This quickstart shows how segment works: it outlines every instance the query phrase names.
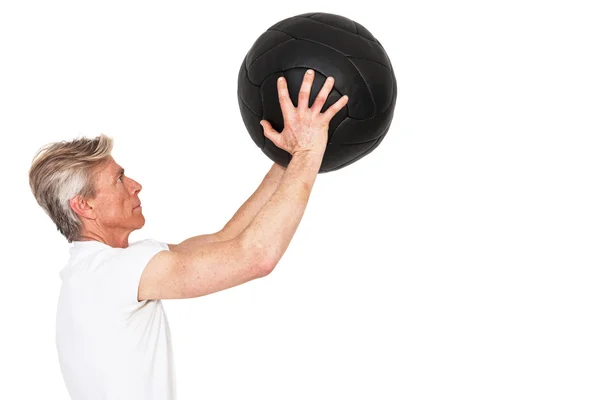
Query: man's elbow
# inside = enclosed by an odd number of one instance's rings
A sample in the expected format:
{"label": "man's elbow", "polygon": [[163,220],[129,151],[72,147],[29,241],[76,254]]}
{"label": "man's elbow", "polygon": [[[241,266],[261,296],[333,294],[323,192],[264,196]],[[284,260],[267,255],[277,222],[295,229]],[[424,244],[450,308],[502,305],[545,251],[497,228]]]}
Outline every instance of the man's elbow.
{"label": "man's elbow", "polygon": [[259,276],[261,278],[268,276],[275,268],[277,264],[278,263],[271,260],[263,260],[261,264],[260,263]]}
{"label": "man's elbow", "polygon": [[271,256],[269,251],[263,247],[258,245],[255,243],[249,243],[241,238],[240,239],[243,253],[247,255],[247,262],[256,278],[260,278],[265,277],[271,273],[277,265],[278,261],[275,257]]}
{"label": "man's elbow", "polygon": [[254,259],[253,265],[255,266],[259,279],[265,277],[271,273],[275,268],[278,262],[272,257],[271,257],[266,253],[260,249],[255,249],[253,260]]}

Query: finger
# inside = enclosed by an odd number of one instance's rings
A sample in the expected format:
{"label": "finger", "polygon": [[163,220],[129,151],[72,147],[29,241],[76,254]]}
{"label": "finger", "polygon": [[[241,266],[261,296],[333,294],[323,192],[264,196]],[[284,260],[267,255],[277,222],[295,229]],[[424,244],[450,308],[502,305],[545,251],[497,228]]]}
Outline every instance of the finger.
{"label": "finger", "polygon": [[334,77],[328,77],[323,85],[312,106],[311,110],[316,113],[320,113],[334,85]]}
{"label": "finger", "polygon": [[299,93],[298,100],[298,110],[308,110],[308,104],[311,90],[314,79],[314,70],[308,69],[305,74]]}
{"label": "finger", "polygon": [[267,121],[265,120],[261,120],[260,123],[263,128],[265,137],[272,141],[277,147],[279,147],[281,143],[282,138],[280,133],[273,129],[272,125]]}
{"label": "finger", "polygon": [[330,121],[336,113],[340,110],[347,104],[348,100],[349,100],[347,95],[342,96],[337,102],[330,106],[323,114],[324,117],[326,121]]}
{"label": "finger", "polygon": [[285,77],[280,77],[277,81],[278,94],[279,100],[280,105],[285,122],[288,120],[290,115],[294,112],[295,107],[291,101],[287,84]]}

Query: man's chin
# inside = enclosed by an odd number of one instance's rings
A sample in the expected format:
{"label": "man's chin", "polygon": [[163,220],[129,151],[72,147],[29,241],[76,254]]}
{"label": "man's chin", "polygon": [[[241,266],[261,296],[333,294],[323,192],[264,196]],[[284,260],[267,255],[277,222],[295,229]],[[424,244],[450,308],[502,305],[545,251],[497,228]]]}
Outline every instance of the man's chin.
{"label": "man's chin", "polygon": [[145,218],[142,214],[140,220],[136,225],[136,228],[134,229],[138,230],[142,228],[145,224]]}

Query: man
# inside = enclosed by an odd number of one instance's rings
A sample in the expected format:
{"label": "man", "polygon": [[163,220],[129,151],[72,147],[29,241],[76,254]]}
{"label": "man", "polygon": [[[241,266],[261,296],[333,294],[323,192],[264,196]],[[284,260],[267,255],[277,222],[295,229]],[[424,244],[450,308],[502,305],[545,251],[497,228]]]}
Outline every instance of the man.
{"label": "man", "polygon": [[285,78],[278,79],[278,94],[284,118],[284,130],[278,134],[267,121],[261,121],[266,138],[293,156],[286,169],[274,164],[257,190],[219,232],[190,238],[179,244],[166,244],[149,239],[129,244],[128,239],[132,231],[142,228],[145,222],[139,197],[142,186],[127,175],[111,156],[112,140],[103,135],[93,140],[83,139],[52,144],[42,148],[34,160],[30,172],[30,184],[34,196],[72,246],[68,265],[59,273],[63,282],[59,297],[57,315],[57,348],[62,373],[71,399],[174,399],[176,395],[170,333],[166,316],[160,300],[198,297],[232,287],[269,274],[285,252],[302,218],[327,145],[329,121],[349,101],[346,95],[321,114],[322,107],[333,87],[333,78],[327,79],[310,109],[308,101],[315,73],[308,69],[301,86],[297,108],[291,103]]}

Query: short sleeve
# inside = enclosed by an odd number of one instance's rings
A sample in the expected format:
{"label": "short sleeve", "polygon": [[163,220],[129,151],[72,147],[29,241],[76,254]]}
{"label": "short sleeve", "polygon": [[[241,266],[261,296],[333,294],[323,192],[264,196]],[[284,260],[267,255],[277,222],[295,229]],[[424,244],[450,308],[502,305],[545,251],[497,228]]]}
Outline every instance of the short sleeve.
{"label": "short sleeve", "polygon": [[115,279],[119,282],[115,286],[118,292],[114,294],[118,303],[123,306],[134,305],[140,304],[137,299],[140,279],[149,261],[159,252],[165,250],[169,250],[168,244],[150,239],[140,241],[130,244],[127,248],[123,249],[117,257],[111,261],[116,262],[115,266],[118,271]]}

